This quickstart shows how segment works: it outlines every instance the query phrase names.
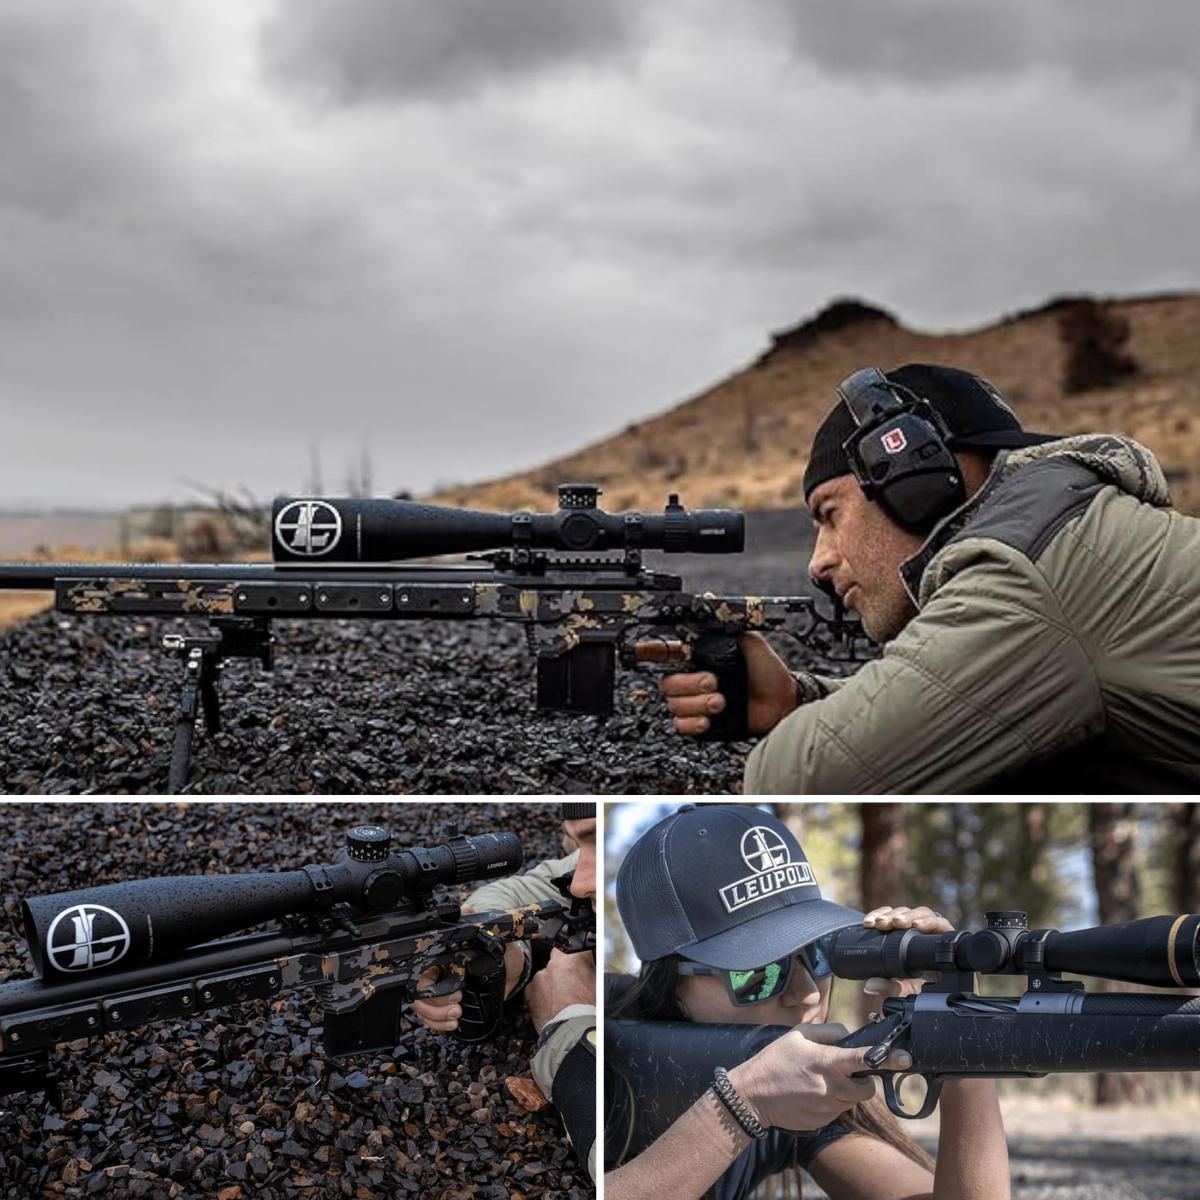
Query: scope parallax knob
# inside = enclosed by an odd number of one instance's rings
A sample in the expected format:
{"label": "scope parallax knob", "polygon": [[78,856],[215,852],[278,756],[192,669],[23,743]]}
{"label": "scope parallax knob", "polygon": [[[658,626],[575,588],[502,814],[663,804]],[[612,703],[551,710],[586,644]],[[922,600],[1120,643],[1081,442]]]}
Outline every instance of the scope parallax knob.
{"label": "scope parallax knob", "polygon": [[982,973],[999,973],[1011,960],[1019,934],[1027,929],[1027,915],[1025,911],[1007,910],[996,910],[985,913],[985,929],[967,937],[967,958],[972,970]]}
{"label": "scope parallax knob", "polygon": [[988,929],[974,934],[969,940],[967,948],[967,957],[971,970],[982,973],[995,973],[1001,970],[1010,957],[1010,949],[1008,941],[1000,934]]}
{"label": "scope parallax knob", "polygon": [[351,859],[361,862],[385,862],[389,855],[392,837],[388,831],[378,826],[362,825],[350,829],[346,834],[347,850]]}
{"label": "scope parallax knob", "polygon": [[384,911],[395,907],[403,900],[404,885],[402,877],[394,871],[386,869],[380,869],[373,872],[364,883],[362,894],[366,906],[376,911]]}

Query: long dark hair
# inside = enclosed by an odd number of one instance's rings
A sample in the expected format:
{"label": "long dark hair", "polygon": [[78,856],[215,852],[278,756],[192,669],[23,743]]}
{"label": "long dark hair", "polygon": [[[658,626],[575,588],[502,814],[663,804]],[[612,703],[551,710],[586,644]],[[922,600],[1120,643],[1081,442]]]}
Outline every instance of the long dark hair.
{"label": "long dark hair", "polygon": [[[606,975],[605,1018],[647,1021],[689,1019],[677,999],[679,955],[671,954],[643,963],[638,978],[622,975]],[[634,1091],[619,1063],[606,1063],[605,1168],[610,1170],[625,1163],[639,1115]],[[933,1173],[935,1161],[905,1133],[878,1095],[840,1114],[835,1121],[852,1132],[876,1138],[894,1147],[914,1162]],[[800,1169],[797,1165],[794,1169],[797,1196],[802,1195]]]}

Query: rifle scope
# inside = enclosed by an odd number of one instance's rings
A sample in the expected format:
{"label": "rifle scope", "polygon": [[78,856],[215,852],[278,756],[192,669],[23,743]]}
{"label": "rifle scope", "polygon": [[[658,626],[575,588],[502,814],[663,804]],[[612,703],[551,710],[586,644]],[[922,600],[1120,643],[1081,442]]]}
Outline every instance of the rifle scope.
{"label": "rifle scope", "polygon": [[566,485],[559,488],[559,510],[554,513],[495,513],[384,499],[277,497],[272,511],[272,552],[275,563],[354,562],[381,562],[509,548],[584,553],[618,550],[660,550],[669,553],[738,553],[744,549],[744,513],[730,510],[687,510],[672,493],[662,514],[608,513],[596,507],[600,489],[590,485]]}
{"label": "rifle scope", "polygon": [[828,952],[835,976],[847,979],[914,977],[925,971],[973,971],[985,974],[1069,973],[1161,987],[1200,987],[1200,915],[1161,916],[1075,931],[1028,930],[1025,912],[999,911],[986,913],[986,928],[977,932],[962,931],[933,935],[905,929],[883,933],[856,927],[832,934]]}
{"label": "rifle scope", "polygon": [[323,910],[342,902],[360,911],[384,912],[425,896],[436,887],[493,878],[518,870],[525,858],[517,835],[507,832],[464,837],[451,824],[445,844],[390,853],[391,833],[377,826],[357,826],[347,832],[347,847],[337,853],[334,863],[275,873],[171,877],[119,883],[29,899],[22,904],[25,933],[32,961],[42,979],[59,981],[119,965],[123,967],[165,959],[211,940],[293,914]]}

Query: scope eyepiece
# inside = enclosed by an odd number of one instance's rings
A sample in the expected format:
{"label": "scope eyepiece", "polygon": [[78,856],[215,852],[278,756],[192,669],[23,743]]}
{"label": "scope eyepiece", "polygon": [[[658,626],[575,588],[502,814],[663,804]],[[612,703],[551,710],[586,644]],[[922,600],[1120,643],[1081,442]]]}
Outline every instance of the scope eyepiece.
{"label": "scope eyepiece", "polygon": [[415,895],[432,891],[434,887],[502,876],[518,870],[524,861],[523,847],[515,834],[505,832],[466,837],[454,836],[444,845],[431,848],[417,848],[398,854],[397,870],[404,882],[404,894]]}

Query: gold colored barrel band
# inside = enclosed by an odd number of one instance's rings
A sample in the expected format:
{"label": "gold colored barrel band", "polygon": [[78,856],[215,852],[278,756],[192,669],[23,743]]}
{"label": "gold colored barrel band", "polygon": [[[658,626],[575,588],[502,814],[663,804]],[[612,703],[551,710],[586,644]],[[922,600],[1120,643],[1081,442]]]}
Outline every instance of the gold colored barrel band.
{"label": "gold colored barrel band", "polygon": [[1181,925],[1189,918],[1190,914],[1183,914],[1177,918],[1170,932],[1168,942],[1168,963],[1172,976],[1179,987],[1187,986],[1182,979],[1177,968],[1176,957],[1176,938]]}

